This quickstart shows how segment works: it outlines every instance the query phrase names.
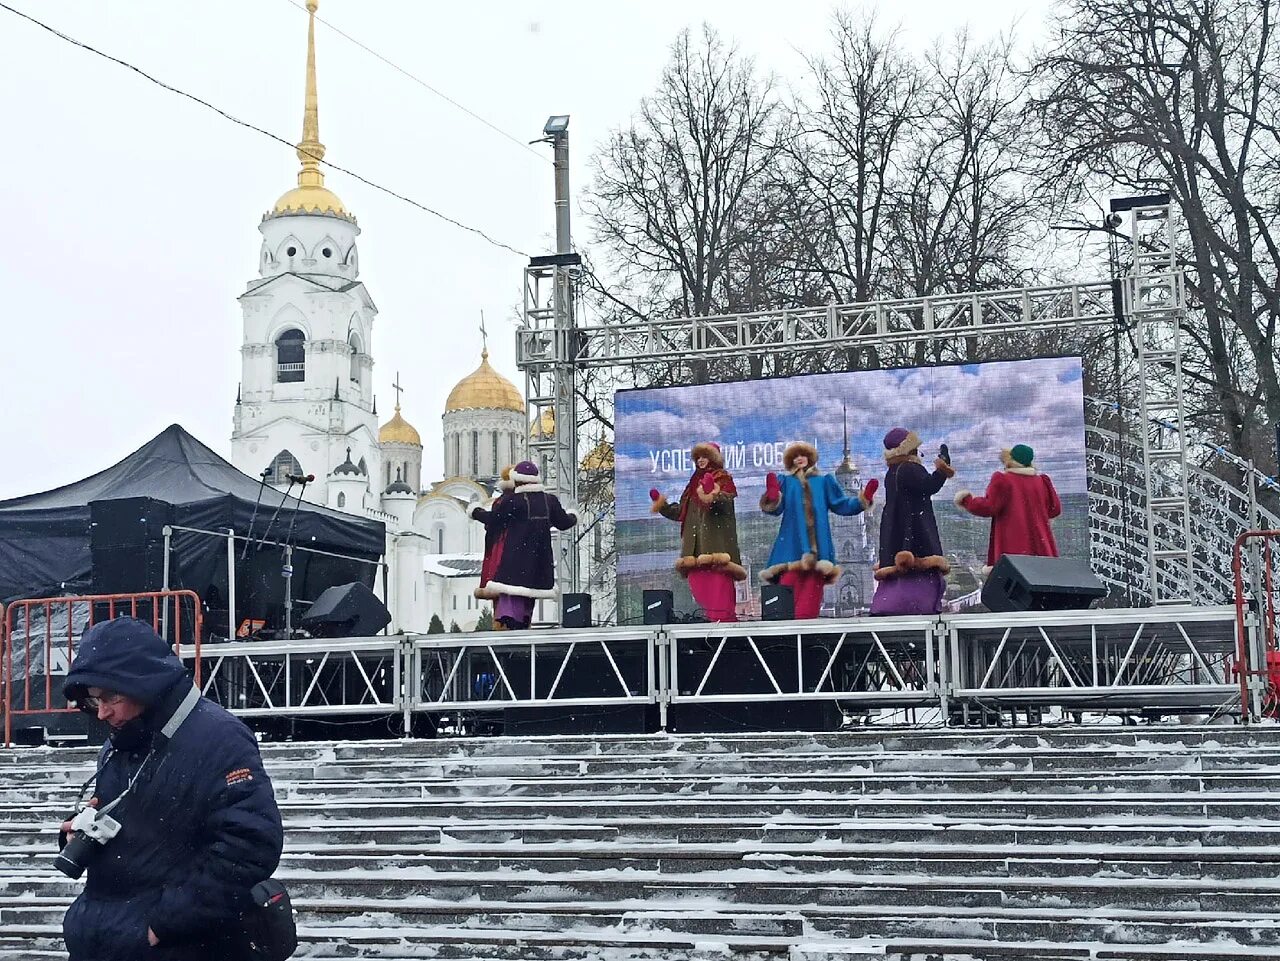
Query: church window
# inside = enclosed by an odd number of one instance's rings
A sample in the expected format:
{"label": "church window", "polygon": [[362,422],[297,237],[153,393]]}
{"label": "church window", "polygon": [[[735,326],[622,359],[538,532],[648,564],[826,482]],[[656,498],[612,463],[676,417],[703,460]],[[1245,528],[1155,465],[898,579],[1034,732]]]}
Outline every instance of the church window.
{"label": "church window", "polygon": [[499,460],[499,439],[498,432],[494,431],[491,436],[492,444],[492,473],[496,475],[500,471]]}
{"label": "church window", "polygon": [[471,476],[479,476],[479,432],[474,429],[471,433]]}
{"label": "church window", "polygon": [[461,436],[458,432],[453,435],[452,468],[451,472],[455,477],[460,473],[461,467],[460,444]]}
{"label": "church window", "polygon": [[305,378],[305,334],[295,327],[281,333],[276,339],[277,365],[277,382],[282,383],[304,382]]}
{"label": "church window", "polygon": [[357,465],[361,473],[368,477],[368,469],[366,461],[362,456]]}
{"label": "church window", "polygon": [[358,336],[353,332],[348,341],[350,349],[349,379],[353,382],[359,383],[360,379],[360,361],[361,345]]}
{"label": "church window", "polygon": [[302,474],[302,468],[299,462],[291,452],[286,449],[279,452],[273,460],[269,468],[267,482],[274,485],[287,484],[289,475],[297,476]]}
{"label": "church window", "polygon": [[443,527],[437,527],[435,532],[436,534],[436,554],[443,554],[444,540],[444,531]]}
{"label": "church window", "polygon": [[346,504],[346,498],[344,492],[339,492],[337,496],[337,507],[340,509],[345,508]]}
{"label": "church window", "polygon": [[452,598],[452,606],[453,610],[457,611],[457,597],[455,593]]}
{"label": "church window", "polygon": [[287,256],[292,257],[297,254],[297,248],[293,246],[289,246],[286,251]]}
{"label": "church window", "polygon": [[332,255],[332,251],[330,247],[325,247],[322,251],[322,255],[326,258],[330,258]]}

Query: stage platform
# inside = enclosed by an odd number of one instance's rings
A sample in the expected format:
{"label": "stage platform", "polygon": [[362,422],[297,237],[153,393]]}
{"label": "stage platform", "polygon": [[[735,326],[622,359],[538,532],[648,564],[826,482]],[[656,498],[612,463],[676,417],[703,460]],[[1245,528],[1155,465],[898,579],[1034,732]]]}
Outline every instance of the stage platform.
{"label": "stage platform", "polygon": [[[1154,608],[620,627],[275,641],[208,644],[202,649],[202,687],[207,695],[245,717],[306,718],[396,717],[411,732],[416,718],[446,719],[463,733],[467,717],[510,718],[627,716],[623,730],[692,730],[688,718],[724,717],[754,705],[748,730],[775,717],[780,730],[822,728],[897,711],[905,723],[990,723],[1009,711],[1145,714],[1240,714],[1241,686],[1234,669],[1238,656],[1234,608],[1174,606]],[[1244,639],[1256,664],[1261,640],[1251,624]],[[1250,701],[1260,696],[1261,680],[1252,678]]]}

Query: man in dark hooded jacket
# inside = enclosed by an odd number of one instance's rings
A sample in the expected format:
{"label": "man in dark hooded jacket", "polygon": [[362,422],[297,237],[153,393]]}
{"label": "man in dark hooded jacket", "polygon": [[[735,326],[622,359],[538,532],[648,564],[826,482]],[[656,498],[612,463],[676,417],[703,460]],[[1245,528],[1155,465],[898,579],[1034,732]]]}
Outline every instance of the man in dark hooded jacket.
{"label": "man in dark hooded jacket", "polygon": [[71,961],[244,961],[249,955],[239,917],[249,905],[249,889],[272,875],[279,861],[283,839],[281,817],[252,732],[223,708],[199,696],[179,659],[148,624],[130,617],[96,623],[84,635],[64,685],[65,696],[112,726],[109,742],[102,750],[92,804],[101,810],[130,789],[109,814],[122,825],[119,833],[96,852],[87,865],[85,888],[64,916],[64,938]]}

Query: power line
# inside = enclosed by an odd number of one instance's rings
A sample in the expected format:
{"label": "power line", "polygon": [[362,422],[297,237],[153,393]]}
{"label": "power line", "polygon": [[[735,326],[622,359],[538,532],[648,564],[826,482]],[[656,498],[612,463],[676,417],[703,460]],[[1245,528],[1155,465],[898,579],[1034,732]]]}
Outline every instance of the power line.
{"label": "power line", "polygon": [[[552,162],[550,158],[536,151],[525,141],[505,131],[440,90],[370,47],[327,20],[316,14],[315,19],[324,25],[385,64],[503,137],[509,140],[539,160],[548,163]],[[288,3],[304,12],[308,12],[305,6],[297,0],[284,0]]]}
{"label": "power line", "polygon": [[[167,91],[190,100],[218,114],[228,121],[267,137],[291,149],[302,150],[287,139],[235,116],[195,95],[160,80],[133,64],[106,53],[72,37],[0,0],[0,8],[25,20],[69,43],[125,68]],[[481,229],[468,225],[415,200],[370,180],[351,170],[304,151],[314,159],[333,170],[346,174],[362,183],[421,210],[467,232],[474,234],[494,246],[526,258],[528,254],[493,238]]]}

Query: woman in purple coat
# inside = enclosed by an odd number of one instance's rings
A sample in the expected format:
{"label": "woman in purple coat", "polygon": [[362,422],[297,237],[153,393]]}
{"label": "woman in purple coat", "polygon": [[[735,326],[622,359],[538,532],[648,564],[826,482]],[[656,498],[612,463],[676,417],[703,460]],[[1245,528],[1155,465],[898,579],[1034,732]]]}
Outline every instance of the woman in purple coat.
{"label": "woman in purple coat", "polygon": [[949,565],[943,553],[931,499],[956,472],[944,459],[936,458],[932,472],[926,469],[919,456],[920,438],[912,431],[899,427],[888,432],[884,437],[885,460],[888,467],[884,481],[885,501],[880,523],[879,563],[873,575],[878,583],[871,610],[872,615],[937,613],[940,609]]}
{"label": "woman in purple coat", "polygon": [[568,530],[577,523],[577,517],[564,509],[556,496],[546,491],[541,484],[538,469],[532,462],[524,461],[517,465],[510,475],[514,490],[500,499],[492,506],[491,522],[504,540],[501,556],[486,587],[498,597],[495,606],[495,620],[501,621],[509,630],[529,627],[536,599],[556,597],[555,562],[551,541],[551,529]]}

